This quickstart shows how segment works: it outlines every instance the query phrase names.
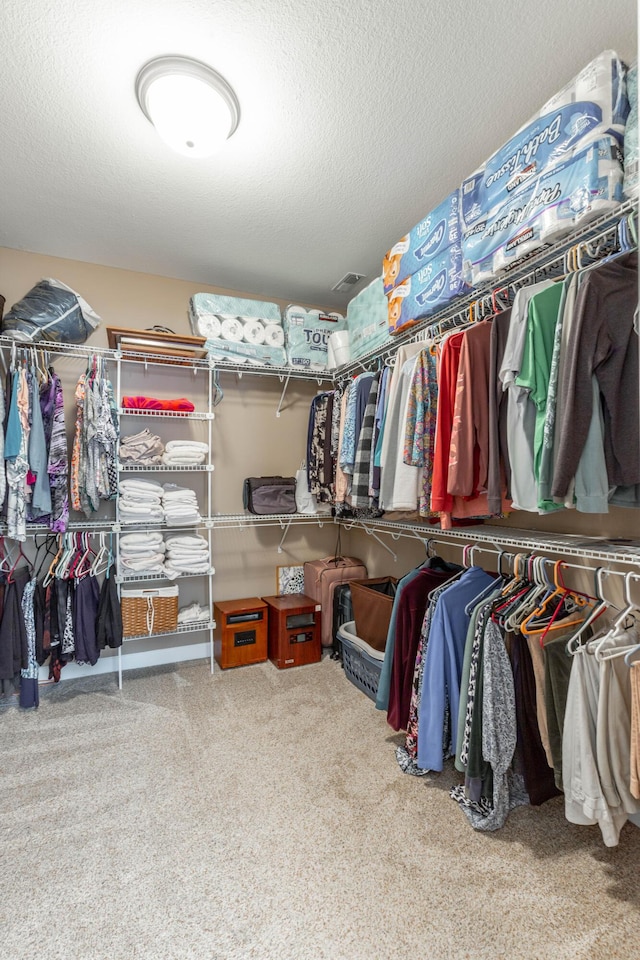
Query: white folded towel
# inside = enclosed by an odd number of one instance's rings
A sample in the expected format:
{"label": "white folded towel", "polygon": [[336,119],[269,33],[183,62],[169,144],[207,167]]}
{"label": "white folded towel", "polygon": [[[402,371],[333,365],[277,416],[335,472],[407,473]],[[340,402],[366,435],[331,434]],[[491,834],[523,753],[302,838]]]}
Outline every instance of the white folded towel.
{"label": "white folded towel", "polygon": [[165,452],[171,453],[180,451],[193,449],[195,451],[207,454],[209,449],[208,444],[192,440],[171,440],[165,446]]}
{"label": "white folded towel", "polygon": [[178,623],[183,624],[204,621],[209,621],[209,610],[197,603],[193,603],[188,606],[180,609],[178,615]]}
{"label": "white folded towel", "polygon": [[203,537],[199,535],[191,536],[174,536],[166,538],[165,542],[167,550],[180,549],[178,548],[193,549],[208,549],[208,541]]}

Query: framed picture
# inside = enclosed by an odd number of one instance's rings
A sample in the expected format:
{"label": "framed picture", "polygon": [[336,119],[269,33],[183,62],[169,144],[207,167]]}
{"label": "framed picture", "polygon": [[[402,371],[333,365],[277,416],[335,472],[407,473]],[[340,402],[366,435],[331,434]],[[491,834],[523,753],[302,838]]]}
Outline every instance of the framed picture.
{"label": "framed picture", "polygon": [[276,591],[277,595],[282,595],[298,593],[304,593],[304,565],[295,565],[293,566],[277,566],[276,571]]}

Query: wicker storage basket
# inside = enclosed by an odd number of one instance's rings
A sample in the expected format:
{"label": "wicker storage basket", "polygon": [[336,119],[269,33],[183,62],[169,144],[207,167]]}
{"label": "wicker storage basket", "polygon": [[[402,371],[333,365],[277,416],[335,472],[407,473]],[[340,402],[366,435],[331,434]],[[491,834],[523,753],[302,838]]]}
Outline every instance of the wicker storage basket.
{"label": "wicker storage basket", "polygon": [[177,630],[178,604],[178,585],[174,585],[167,587],[143,589],[121,589],[121,605],[124,637],[148,635],[171,632]]}

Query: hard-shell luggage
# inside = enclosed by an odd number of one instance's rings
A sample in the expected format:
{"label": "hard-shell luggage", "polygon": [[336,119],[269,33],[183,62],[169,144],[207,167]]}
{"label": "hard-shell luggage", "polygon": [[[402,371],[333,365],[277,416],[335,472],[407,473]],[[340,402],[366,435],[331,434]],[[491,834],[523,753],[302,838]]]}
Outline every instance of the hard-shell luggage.
{"label": "hard-shell luggage", "polygon": [[333,646],[333,604],[334,592],[336,585],[352,580],[363,579],[367,577],[367,568],[359,558],[334,556],[313,561],[309,561],[304,564],[304,590],[305,594],[320,603],[323,615],[322,620],[322,646],[327,648]]}
{"label": "hard-shell luggage", "polygon": [[341,642],[338,632],[340,627],[344,624],[353,620],[353,608],[352,599],[351,582],[336,585],[334,589],[332,637],[333,638],[332,659],[341,659]]}

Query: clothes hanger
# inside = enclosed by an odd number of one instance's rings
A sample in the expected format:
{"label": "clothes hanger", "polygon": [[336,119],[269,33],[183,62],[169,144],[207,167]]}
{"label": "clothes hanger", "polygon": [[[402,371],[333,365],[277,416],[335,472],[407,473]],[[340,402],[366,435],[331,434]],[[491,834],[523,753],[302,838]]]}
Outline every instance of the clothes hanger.
{"label": "clothes hanger", "polygon": [[[622,655],[622,652],[630,652],[629,645],[621,649],[608,651],[604,650],[606,644],[623,637],[626,631],[625,624],[630,616],[636,621],[634,614],[638,609],[638,605],[630,596],[631,579],[638,579],[638,575],[629,570],[624,579],[624,596],[625,606],[607,632],[601,637],[589,643],[588,647],[590,652],[594,653],[596,660],[600,661]],[[638,646],[635,642],[630,646]]]}
{"label": "clothes hanger", "polygon": [[16,569],[17,565],[21,558],[24,560],[30,575],[33,573],[33,566],[32,564],[25,555],[22,549],[22,544],[20,541],[16,541],[18,548],[18,553],[9,571],[7,580],[10,582],[15,582],[13,575]]}
{"label": "clothes hanger", "polygon": [[587,629],[608,609],[614,605],[604,597],[603,582],[602,578],[606,575],[609,575],[610,571],[602,567],[597,567],[595,573],[595,591],[596,597],[599,602],[566,643],[565,649],[568,654],[573,656],[582,645],[579,641]]}
{"label": "clothes hanger", "polygon": [[[564,585],[561,572],[563,561],[556,561],[554,565],[554,590],[543,598],[541,602],[532,613],[528,615],[520,625],[520,631],[527,636],[543,634],[545,637],[551,629],[565,628],[582,623],[584,616],[576,616],[571,619],[577,608],[585,608],[587,600],[595,599],[586,594],[571,590]],[[571,616],[569,620],[560,617],[563,609]],[[548,610],[552,618],[540,620]],[[572,602],[568,610],[565,605],[568,601]]]}

